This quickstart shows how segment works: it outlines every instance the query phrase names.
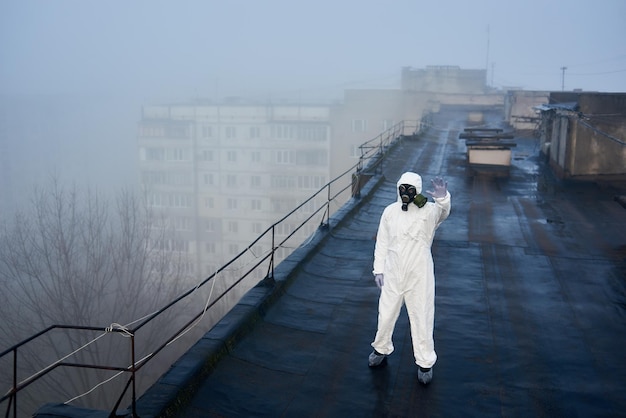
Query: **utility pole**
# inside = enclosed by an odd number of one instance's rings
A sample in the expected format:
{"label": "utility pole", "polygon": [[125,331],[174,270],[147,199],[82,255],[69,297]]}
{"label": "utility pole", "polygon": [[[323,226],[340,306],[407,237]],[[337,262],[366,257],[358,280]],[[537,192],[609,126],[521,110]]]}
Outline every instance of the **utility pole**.
{"label": "utility pole", "polygon": [[486,75],[485,83],[488,83],[488,80],[487,75],[489,63],[490,37],[490,27],[491,26],[487,25],[487,49],[486,54],[485,77]]}
{"label": "utility pole", "polygon": [[568,68],[564,66],[560,68],[562,71],[562,91],[564,91],[564,84],[565,70]]}

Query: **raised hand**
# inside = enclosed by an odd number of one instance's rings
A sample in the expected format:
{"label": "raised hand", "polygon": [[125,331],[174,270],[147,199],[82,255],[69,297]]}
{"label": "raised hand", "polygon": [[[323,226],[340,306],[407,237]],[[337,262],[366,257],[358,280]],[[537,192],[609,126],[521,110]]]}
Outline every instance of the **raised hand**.
{"label": "raised hand", "polygon": [[431,180],[431,185],[432,183],[433,190],[426,191],[434,198],[444,198],[447,194],[447,183],[444,179],[440,177],[436,177],[436,178]]}

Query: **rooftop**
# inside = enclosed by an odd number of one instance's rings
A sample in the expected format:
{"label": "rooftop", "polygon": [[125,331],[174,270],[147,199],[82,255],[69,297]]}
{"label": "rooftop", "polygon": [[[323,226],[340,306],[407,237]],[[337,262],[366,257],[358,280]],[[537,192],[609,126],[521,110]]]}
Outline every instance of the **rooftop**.
{"label": "rooftop", "polygon": [[[433,127],[419,139],[403,139],[391,150],[381,172],[370,180],[360,199],[355,199],[331,219],[330,227],[319,231],[311,242],[277,267],[275,281],[259,284],[137,401],[138,416],[220,417],[277,416],[289,417],[404,416],[452,417],[457,416],[623,416],[626,410],[626,210],[616,199],[626,193],[622,183],[579,183],[558,181],[543,164],[536,139],[516,136],[512,167],[507,176],[475,174],[467,167],[465,144],[458,136],[469,123],[466,109],[444,108],[434,116]],[[400,315],[394,335],[395,351],[381,368],[368,368],[367,361],[376,328],[378,291],[371,273],[376,230],[383,208],[396,199],[396,181],[405,170],[421,173],[427,190],[431,177],[444,176],[452,196],[452,212],[438,230],[433,247],[436,281],[435,347],[438,357],[432,382],[426,387],[418,383],[405,309]],[[501,127],[501,116],[496,112],[486,115],[489,127]],[[42,408],[38,416],[53,416],[53,405]]]}

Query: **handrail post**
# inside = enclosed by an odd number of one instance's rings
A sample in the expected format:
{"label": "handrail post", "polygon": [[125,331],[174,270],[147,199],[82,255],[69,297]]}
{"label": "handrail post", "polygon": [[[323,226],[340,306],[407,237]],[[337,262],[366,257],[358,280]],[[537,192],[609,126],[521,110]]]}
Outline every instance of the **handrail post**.
{"label": "handrail post", "polygon": [[351,185],[352,190],[351,195],[353,197],[360,198],[360,191],[361,193],[360,184],[360,171],[357,169],[358,170],[354,173],[353,173],[351,178],[352,182],[352,187]]}
{"label": "handrail post", "polygon": [[132,384],[132,414],[133,418],[138,417],[136,406],[136,372],[135,341],[135,336],[134,331],[131,335],[131,354],[132,368],[131,372]]}
{"label": "handrail post", "polygon": [[[17,418],[17,346],[13,351],[13,389],[12,387],[13,393],[13,418]],[[9,411],[6,412],[9,413]]]}
{"label": "handrail post", "polygon": [[275,247],[275,224],[273,224],[272,227],[272,248],[270,262],[271,276],[273,279],[274,275],[274,270],[275,252],[276,248]]}
{"label": "handrail post", "polygon": [[330,227],[330,222],[329,220],[330,216],[330,212],[331,192],[331,182],[328,183],[327,194],[327,201],[326,206],[327,204],[326,217],[326,223],[327,227]]}
{"label": "handrail post", "polygon": [[384,141],[382,136],[381,134],[380,147],[380,162],[379,166],[376,171],[378,173],[383,173],[383,167],[385,151],[384,148]]}

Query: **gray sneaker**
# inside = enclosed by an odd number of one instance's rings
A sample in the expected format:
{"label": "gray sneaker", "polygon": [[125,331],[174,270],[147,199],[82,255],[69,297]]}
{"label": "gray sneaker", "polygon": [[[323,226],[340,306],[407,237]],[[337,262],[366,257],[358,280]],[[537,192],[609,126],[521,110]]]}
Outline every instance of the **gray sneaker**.
{"label": "gray sneaker", "polygon": [[424,385],[426,385],[432,380],[433,374],[432,368],[425,368],[419,367],[418,374],[418,381]]}
{"label": "gray sneaker", "polygon": [[379,353],[375,350],[369,355],[368,363],[370,368],[371,367],[375,367],[381,365],[381,363],[385,360],[386,356],[386,355]]}

